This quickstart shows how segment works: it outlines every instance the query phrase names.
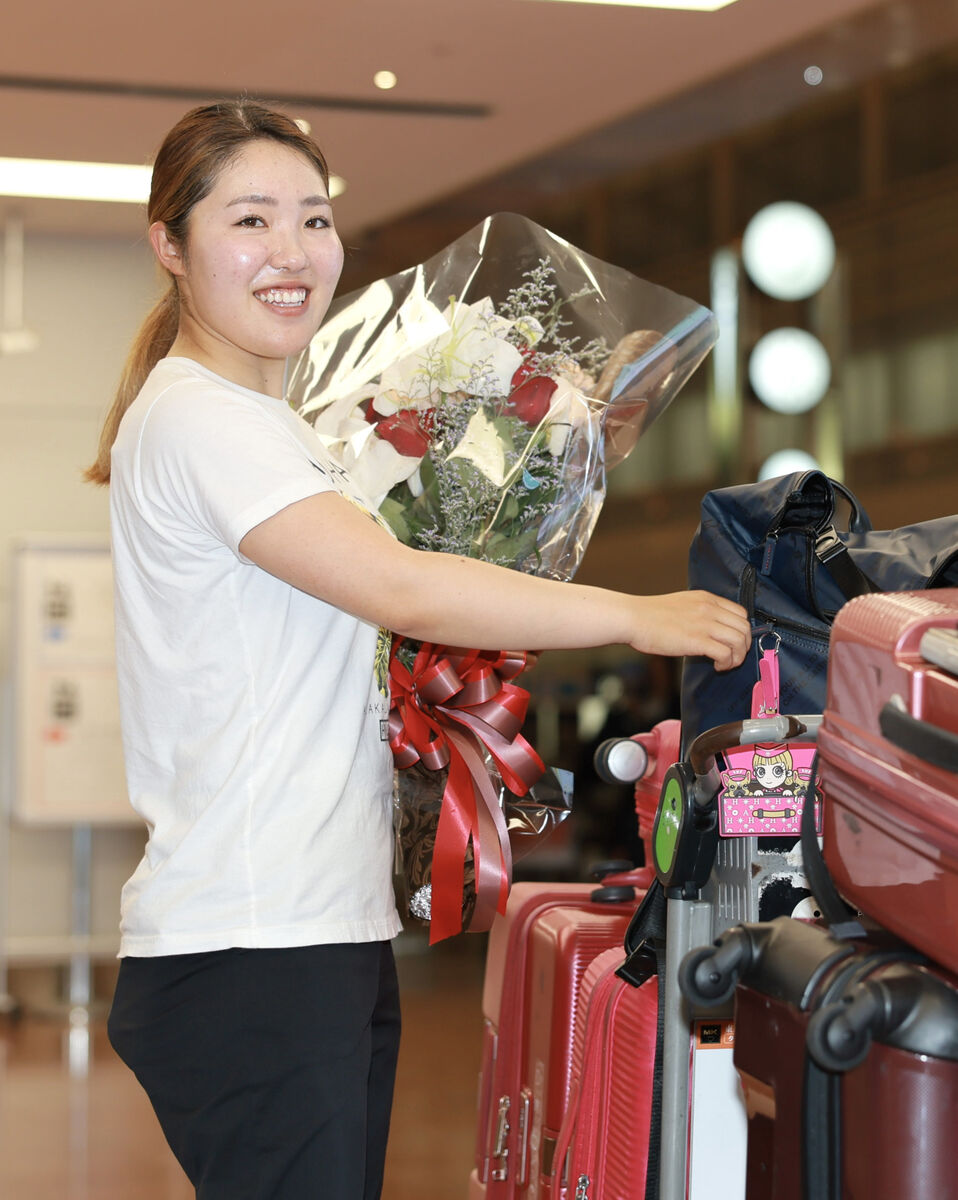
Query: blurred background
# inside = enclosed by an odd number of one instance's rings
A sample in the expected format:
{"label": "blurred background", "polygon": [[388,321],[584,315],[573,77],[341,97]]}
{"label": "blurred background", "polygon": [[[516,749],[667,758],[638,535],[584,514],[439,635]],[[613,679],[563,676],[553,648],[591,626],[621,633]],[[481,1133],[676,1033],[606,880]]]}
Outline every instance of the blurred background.
{"label": "blurred background", "polygon": [[[205,7],[171,0],[160,10],[97,0],[80,7],[42,0],[4,12],[0,50],[0,602],[4,788],[0,825],[0,995],[9,1015],[0,1026],[0,1196],[186,1197],[141,1101],[112,1060],[99,1021],[112,989],[119,890],[141,854],[144,834],[125,814],[111,686],[107,495],[81,482],[129,342],[160,286],[144,239],[144,204],[18,195],[16,159],[148,164],[166,129],[191,105],[242,93],[276,103],[311,127],[338,178],[335,215],[348,250],[342,292],[424,261],[494,211],[519,211],[593,255],[714,308],[722,335],[712,356],[609,480],[609,493],[579,580],[638,592],[682,589],[702,495],[712,487],[758,479],[775,453],[794,451],[851,485],[878,527],[894,527],[958,511],[958,2],[954,0],[739,0],[705,11],[535,0],[354,0],[330,12],[301,0]],[[483,944],[479,936],[427,953],[420,930],[399,939],[407,993],[407,1039],[392,1156],[393,1197],[464,1195],[471,1151]],[[601,737],[639,732],[677,711],[677,665],[608,651],[544,656],[524,680],[534,698],[529,730],[546,760],[577,772],[576,812],[524,870],[577,878],[594,857],[637,854],[630,791],[599,783],[590,760]],[[754,216],[781,200],[806,205],[826,222],[836,256],[812,294],[778,300],[756,284],[743,258],[743,236]],[[747,365],[762,336],[784,327],[812,332],[826,349],[829,375],[807,398],[772,407]]]}

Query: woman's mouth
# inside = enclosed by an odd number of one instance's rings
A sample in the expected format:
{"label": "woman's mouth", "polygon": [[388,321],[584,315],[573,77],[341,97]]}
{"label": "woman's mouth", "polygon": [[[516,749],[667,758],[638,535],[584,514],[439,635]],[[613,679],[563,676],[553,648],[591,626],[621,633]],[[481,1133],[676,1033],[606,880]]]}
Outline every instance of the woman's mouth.
{"label": "woman's mouth", "polygon": [[300,307],[306,303],[308,292],[306,288],[272,288],[254,293],[257,299],[268,306],[280,309],[290,309]]}

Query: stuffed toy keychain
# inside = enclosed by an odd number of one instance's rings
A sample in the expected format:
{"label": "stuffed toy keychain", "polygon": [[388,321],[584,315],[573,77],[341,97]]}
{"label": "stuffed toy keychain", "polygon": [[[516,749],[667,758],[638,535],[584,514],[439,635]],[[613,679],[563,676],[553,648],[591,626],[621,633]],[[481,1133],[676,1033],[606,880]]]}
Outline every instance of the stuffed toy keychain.
{"label": "stuffed toy keychain", "polygon": [[[794,742],[786,743],[770,741],[757,743],[724,751],[721,777],[723,785],[718,797],[720,834],[726,837],[743,836],[774,837],[800,834],[804,794],[810,778],[815,749],[814,743]],[[751,718],[760,720],[779,716],[780,685],[778,651],[780,640],[777,634],[765,634],[759,639],[759,679],[752,689]],[[820,805],[816,799],[816,832],[821,832]],[[774,643],[767,649],[763,643],[770,636]]]}

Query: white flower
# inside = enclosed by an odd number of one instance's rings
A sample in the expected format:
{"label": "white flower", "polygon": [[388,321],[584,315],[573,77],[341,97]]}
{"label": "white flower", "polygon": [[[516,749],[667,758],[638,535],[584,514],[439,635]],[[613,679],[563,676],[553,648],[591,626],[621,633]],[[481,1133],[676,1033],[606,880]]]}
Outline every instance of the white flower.
{"label": "white flower", "polygon": [[321,434],[321,439],[330,451],[346,468],[352,480],[374,509],[378,510],[389,491],[397,484],[410,478],[418,469],[421,459],[402,455],[388,442],[378,436],[374,426],[363,419],[349,419],[341,423],[336,436]]}
{"label": "white flower", "polygon": [[563,361],[559,366],[558,370],[560,375],[565,378],[577,389],[587,395],[591,395],[596,386],[596,380],[592,375],[583,370],[579,364],[570,358]]}
{"label": "white flower", "polygon": [[394,362],[383,371],[374,393],[374,408],[386,416],[400,408],[425,408],[435,405],[438,393],[448,394],[459,391],[495,396],[507,395],[511,388],[512,377],[522,362],[522,354],[505,338],[513,323],[496,315],[491,300],[486,298],[471,304],[452,300],[442,315],[447,327],[443,333]]}
{"label": "white flower", "polygon": [[527,314],[516,319],[512,326],[530,347],[536,345],[544,335],[545,331],[541,323],[535,318]]}
{"label": "white flower", "polygon": [[556,388],[552,396],[549,410],[542,422],[548,428],[548,444],[550,452],[556,457],[562,454],[572,430],[576,427],[586,425],[593,417],[590,398],[577,388],[566,378],[559,376],[556,380]]}
{"label": "white flower", "polygon": [[494,425],[480,408],[471,417],[462,440],[449,455],[448,459],[461,458],[472,461],[485,476],[498,487],[503,487],[505,479],[505,454],[503,445]]}

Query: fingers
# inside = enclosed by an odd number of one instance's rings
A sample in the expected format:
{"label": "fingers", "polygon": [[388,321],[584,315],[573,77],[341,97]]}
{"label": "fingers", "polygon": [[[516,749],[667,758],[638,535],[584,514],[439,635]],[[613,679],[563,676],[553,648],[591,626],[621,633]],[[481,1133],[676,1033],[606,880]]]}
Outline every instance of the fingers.
{"label": "fingers", "polygon": [[746,610],[737,603],[704,591],[687,591],[654,597],[634,598],[634,609],[637,619],[636,633],[630,643],[639,651],[676,656],[702,656],[711,659],[718,670],[727,670],[739,665],[748,653],[751,643],[751,629]]}
{"label": "fingers", "polygon": [[710,620],[702,631],[707,640],[707,648],[703,653],[712,659],[717,670],[722,671],[731,669],[741,664],[749,650],[752,638],[751,627],[746,610],[740,605],[723,597],[704,592],[699,595],[708,605]]}

